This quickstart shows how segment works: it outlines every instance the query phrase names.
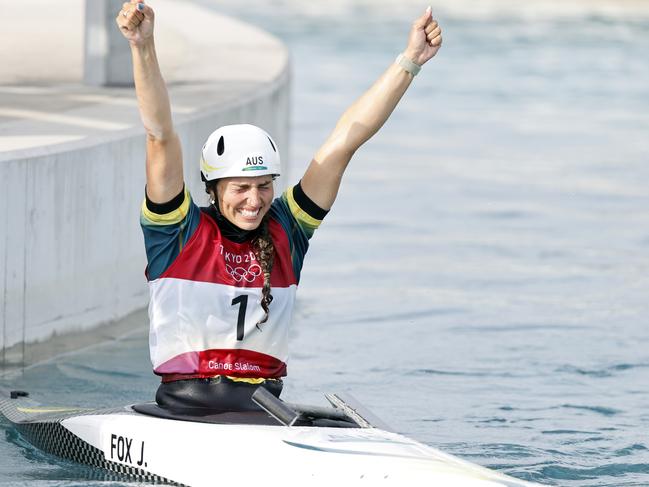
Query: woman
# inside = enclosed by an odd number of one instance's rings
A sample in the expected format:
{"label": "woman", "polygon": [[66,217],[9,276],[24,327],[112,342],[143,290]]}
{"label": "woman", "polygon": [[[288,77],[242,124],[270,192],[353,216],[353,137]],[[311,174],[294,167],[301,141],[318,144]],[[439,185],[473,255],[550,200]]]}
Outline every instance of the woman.
{"label": "woman", "polygon": [[154,10],[140,1],[125,2],[115,21],[131,46],[137,99],[147,135],[146,194],[141,216],[148,262],[147,273],[151,294],[149,312],[151,321],[150,350],[155,373],[163,378],[155,398],[160,406],[170,408],[202,408],[216,410],[256,410],[250,398],[256,387],[264,387],[279,397],[286,368],[288,332],[301,266],[311,237],[334,202],[345,169],[357,149],[375,134],[391,114],[422,65],[429,61],[441,47],[441,31],[429,8],[413,24],[406,49],[365,94],[344,113],[298,183],[274,200],[273,179],[281,173],[277,146],[268,133],[251,125],[230,125],[215,130],[203,147],[200,166],[211,206],[199,209],[184,186],[181,144],[173,126],[167,90],[158,65],[154,43]]}

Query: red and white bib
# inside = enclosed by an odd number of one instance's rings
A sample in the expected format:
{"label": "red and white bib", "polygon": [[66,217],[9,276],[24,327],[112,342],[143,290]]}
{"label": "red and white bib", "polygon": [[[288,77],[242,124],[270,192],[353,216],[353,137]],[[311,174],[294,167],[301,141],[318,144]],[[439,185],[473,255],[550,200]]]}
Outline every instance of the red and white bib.
{"label": "red and white bib", "polygon": [[265,316],[261,304],[263,277],[260,266],[249,242],[238,244],[222,237],[219,228],[209,216],[201,214],[197,229],[173,263],[159,278],[149,282],[151,299],[149,307],[150,323],[150,352],[155,374],[164,376],[180,374],[195,377],[209,377],[217,375],[254,378],[277,378],[286,375],[286,363],[288,356],[288,333],[297,287],[297,280],[293,269],[288,238],[282,226],[274,219],[270,219],[269,228],[275,248],[274,266],[271,275],[271,293],[273,297],[267,323],[256,325]]}

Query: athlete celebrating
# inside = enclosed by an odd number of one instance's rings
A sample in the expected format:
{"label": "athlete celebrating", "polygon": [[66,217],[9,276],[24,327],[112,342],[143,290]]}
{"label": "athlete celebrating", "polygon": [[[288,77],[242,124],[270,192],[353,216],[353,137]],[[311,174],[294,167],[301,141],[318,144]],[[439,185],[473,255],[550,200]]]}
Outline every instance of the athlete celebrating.
{"label": "athlete celebrating", "polygon": [[158,64],[154,42],[154,10],[148,5],[134,0],[123,5],[115,21],[131,46],[137,99],[146,134],[146,190],[141,215],[148,265],[146,271],[150,289],[150,352],[155,373],[163,378],[155,398],[160,406],[171,408],[204,408],[216,410],[256,410],[249,396],[260,386],[279,396],[286,371],[288,333],[300,272],[309,241],[334,202],[344,172],[354,153],[382,127],[422,66],[438,52],[442,42],[441,31],[429,8],[413,23],[406,49],[370,89],[348,108],[314,158],[300,181],[274,200],[273,179],[281,174],[279,153],[271,135],[252,125],[225,125],[211,134],[203,147],[200,168],[211,205],[199,209],[184,186],[181,144],[173,126],[168,93]]}

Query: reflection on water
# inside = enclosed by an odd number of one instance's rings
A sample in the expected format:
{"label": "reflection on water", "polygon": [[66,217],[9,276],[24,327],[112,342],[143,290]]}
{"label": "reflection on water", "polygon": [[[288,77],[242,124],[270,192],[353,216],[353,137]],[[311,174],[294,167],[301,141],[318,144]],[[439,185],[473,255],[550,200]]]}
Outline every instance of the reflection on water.
{"label": "reflection on water", "polygon": [[[649,340],[647,331],[649,271],[649,7],[645,1],[537,1],[531,2],[448,0],[433,6],[443,25],[445,44],[438,57],[426,66],[383,131],[357,154],[347,173],[338,202],[314,239],[302,277],[285,397],[294,401],[321,403],[321,391],[352,391],[398,430],[468,459],[520,477],[561,486],[646,486],[649,482],[649,454],[646,433],[649,422]],[[403,48],[410,21],[426,6],[413,1],[219,2],[204,0],[204,4],[258,24],[286,40],[295,62],[291,174],[301,173],[346,106],[370,84]],[[76,394],[63,397],[86,406],[133,402],[156,388],[146,363],[146,338],[136,337],[96,353],[67,358],[44,369],[35,369],[16,382],[42,392],[46,400],[60,402],[60,383]],[[11,465],[0,477],[17,486],[35,461],[12,444],[0,443]],[[46,484],[50,474],[36,475],[29,485]]]}

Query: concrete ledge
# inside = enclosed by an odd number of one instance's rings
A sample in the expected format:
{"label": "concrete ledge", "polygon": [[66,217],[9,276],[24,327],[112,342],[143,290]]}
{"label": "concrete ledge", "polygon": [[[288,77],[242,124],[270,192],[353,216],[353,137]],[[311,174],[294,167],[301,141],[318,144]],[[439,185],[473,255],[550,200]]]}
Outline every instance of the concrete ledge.
{"label": "concrete ledge", "polygon": [[[39,343],[53,336],[84,331],[117,320],[145,306],[149,298],[143,273],[145,261],[138,215],[144,192],[144,138],[133,90],[88,88],[77,84],[35,85],[0,85],[0,259],[0,346],[4,365],[31,363],[43,354],[23,344]],[[155,1],[157,44],[163,72],[170,86],[176,128],[182,139],[187,183],[198,203],[204,202],[198,167],[199,152],[208,134],[219,125],[244,122],[255,123],[267,129],[279,143],[283,160],[287,162],[290,75],[287,50],[278,40],[261,31],[186,1],[159,0]],[[22,79],[29,79],[29,73],[18,75]],[[193,19],[184,24],[176,19]]]}

